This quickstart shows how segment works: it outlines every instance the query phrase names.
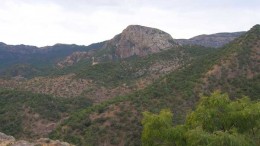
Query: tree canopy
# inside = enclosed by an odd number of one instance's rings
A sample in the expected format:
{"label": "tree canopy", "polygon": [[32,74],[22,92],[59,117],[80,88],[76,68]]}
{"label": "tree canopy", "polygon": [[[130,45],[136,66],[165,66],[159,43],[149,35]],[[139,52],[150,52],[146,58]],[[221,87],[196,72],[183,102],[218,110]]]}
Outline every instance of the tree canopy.
{"label": "tree canopy", "polygon": [[252,146],[260,144],[260,101],[251,101],[247,96],[233,101],[230,100],[227,94],[223,94],[219,92],[215,92],[209,96],[202,96],[195,110],[187,115],[186,122],[182,125],[173,126],[173,115],[170,110],[166,109],[161,110],[160,114],[155,114],[148,112],[143,113],[144,117],[142,121],[143,126],[142,139],[142,144],[145,146],[173,146],[213,146]]}

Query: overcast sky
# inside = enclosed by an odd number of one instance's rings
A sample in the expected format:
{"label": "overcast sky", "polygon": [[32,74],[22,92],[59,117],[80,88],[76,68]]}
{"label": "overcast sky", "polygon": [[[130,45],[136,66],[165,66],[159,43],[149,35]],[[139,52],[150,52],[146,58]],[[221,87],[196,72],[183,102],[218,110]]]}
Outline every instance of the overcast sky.
{"label": "overcast sky", "polygon": [[115,35],[119,33],[130,24],[137,24],[157,28],[165,31],[171,34],[173,38],[189,38],[201,34],[207,34],[219,32],[230,32],[248,30],[254,25],[260,23],[260,0],[0,0],[0,41],[9,44],[23,44],[41,46],[52,45],[58,43],[74,44],[85,45],[110,39]]}

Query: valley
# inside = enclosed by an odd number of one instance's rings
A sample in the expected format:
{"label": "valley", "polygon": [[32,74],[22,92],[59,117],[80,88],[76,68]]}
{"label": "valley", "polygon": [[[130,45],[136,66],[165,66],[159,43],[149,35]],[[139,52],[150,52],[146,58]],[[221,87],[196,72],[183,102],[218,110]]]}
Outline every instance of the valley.
{"label": "valley", "polygon": [[[65,141],[71,144],[80,146],[91,145],[107,145],[112,146],[141,145],[142,141],[141,136],[143,128],[142,124],[143,112],[159,113],[163,109],[169,109],[174,114],[173,125],[179,125],[185,122],[186,115],[194,109],[202,95],[210,96],[215,90],[227,94],[232,100],[239,99],[244,96],[248,96],[252,101],[259,102],[260,88],[259,82],[260,62],[260,27],[257,23],[248,32],[221,33],[205,36],[198,36],[188,40],[174,39],[167,33],[158,29],[137,25],[130,25],[119,34],[110,40],[85,46],[59,44],[52,46],[39,48],[32,46],[21,45],[15,46],[2,43],[0,45],[0,126],[0,132],[13,136],[17,139],[32,141],[42,138],[49,138],[54,140]],[[255,145],[260,144],[259,140],[254,140]]]}

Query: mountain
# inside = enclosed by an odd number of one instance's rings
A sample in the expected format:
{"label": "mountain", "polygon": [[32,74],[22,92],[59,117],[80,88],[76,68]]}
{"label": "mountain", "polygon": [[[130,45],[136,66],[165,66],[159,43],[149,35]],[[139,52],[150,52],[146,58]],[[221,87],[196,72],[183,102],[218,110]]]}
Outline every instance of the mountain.
{"label": "mountain", "polygon": [[[92,64],[92,60],[74,59],[78,57],[90,57],[88,53],[100,53],[101,48],[88,51],[79,51],[73,52],[77,57],[73,58],[65,57],[69,60],[76,60],[75,62],[69,65],[65,64],[64,67],[57,68],[52,72],[47,73],[43,76],[32,76],[32,78],[23,78],[22,76],[18,76],[11,78],[0,79],[0,88],[3,88],[3,92],[0,92],[0,105],[4,105],[0,112],[0,124],[0,131],[23,139],[38,138],[44,136],[56,127],[57,123],[62,122],[71,113],[81,109],[88,105],[86,101],[94,102],[96,104],[103,102],[118,96],[124,96],[131,93],[146,87],[162,76],[179,69],[185,64],[191,60],[191,57],[199,56],[199,53],[193,55],[179,46],[166,49],[156,53],[148,54],[145,56],[135,56],[118,60],[109,60],[101,62],[95,65]],[[205,53],[206,53],[212,49],[203,49]],[[22,66],[25,72],[27,67]],[[46,129],[43,133],[41,131],[42,129]],[[49,108],[44,109],[46,105]],[[16,74],[20,74],[18,70]]]}
{"label": "mountain", "polygon": [[[157,78],[170,72],[176,70],[190,60],[190,56],[185,53],[176,43],[172,42],[172,38],[169,34],[157,29],[137,25],[133,25],[126,28],[122,33],[111,40],[96,45],[100,48],[88,49],[86,47],[84,51],[76,51],[67,56],[62,60],[56,63],[55,68],[50,71],[46,69],[44,70],[45,74],[41,74],[42,70],[35,68],[29,64],[23,64],[13,65],[13,69],[7,69],[2,73],[14,76],[16,76],[10,79],[0,79],[0,87],[4,87],[10,89],[16,89],[40,93],[49,94],[53,96],[66,97],[76,97],[81,96],[86,97],[95,102],[100,102],[119,95],[124,95],[131,92],[145,87]],[[130,53],[127,58],[121,58],[120,55],[110,52],[111,48],[108,47],[108,44],[114,44],[119,43],[117,50],[128,50],[133,48],[123,48],[125,42],[131,42],[136,46],[136,50],[141,50],[145,47],[149,47],[139,55],[137,51],[133,57]],[[106,59],[102,60],[106,56],[113,56],[120,60]],[[114,41],[118,36],[122,36],[117,42]],[[23,77],[30,76],[31,78],[27,79]],[[51,50],[49,55],[54,54]],[[94,65],[95,60],[98,64]],[[60,49],[62,50],[63,46],[61,45]],[[44,48],[41,50],[45,50],[49,48]]]}
{"label": "mountain", "polygon": [[153,28],[137,25],[130,25],[120,33],[110,40],[106,41],[102,47],[93,51],[80,52],[76,52],[68,56],[62,61],[58,62],[57,66],[61,67],[61,68],[72,65],[80,61],[85,60],[92,60],[93,64],[110,60],[114,60],[123,59],[136,56],[146,56],[149,54],[157,53],[171,48],[179,46],[168,33],[155,28]]}
{"label": "mountain", "polygon": [[20,45],[7,45],[3,43],[0,44],[0,61],[3,62],[0,66],[0,75],[5,76],[11,77],[18,76],[29,77],[40,75],[43,70],[48,71],[55,69],[55,67],[62,68],[72,65],[81,61],[87,60],[91,60],[93,62],[98,62],[111,60],[118,59],[122,59],[134,56],[145,56],[149,54],[156,53],[173,47],[177,47],[179,45],[174,42],[171,36],[167,33],[157,29],[138,25],[130,25],[121,33],[110,40],[99,43],[89,45],[89,46],[68,45],[62,44],[57,44],[53,46],[42,47],[40,48],[34,46]]}
{"label": "mountain", "polygon": [[36,49],[38,48],[34,46],[18,45],[17,46],[11,45],[7,45],[3,43],[0,43],[0,60],[1,62],[0,67],[1,67],[0,71],[3,70],[4,67],[9,66],[13,64],[17,63],[21,60],[25,60],[24,59],[23,57],[28,55],[29,54],[34,54]]}
{"label": "mountain", "polygon": [[170,48],[178,46],[177,43],[174,42],[172,37],[167,33],[158,29],[143,26],[137,25],[131,25],[124,29],[123,32],[117,35],[112,39],[106,42],[104,46],[102,47],[105,49],[110,49],[113,53],[112,55],[119,58],[125,58],[133,56],[145,56],[152,53],[156,53]]}
{"label": "mountain", "polygon": [[233,33],[219,33],[207,35],[201,35],[193,37],[189,39],[175,39],[176,42],[182,45],[198,45],[208,47],[218,48],[223,46],[228,43],[239,37],[246,32],[235,32]]}
{"label": "mountain", "polygon": [[5,76],[11,77],[18,76],[30,77],[41,74],[40,72],[46,71],[52,69],[53,66],[55,66],[55,63],[74,52],[79,51],[86,51],[95,49],[100,48],[103,44],[103,42],[99,43],[97,43],[86,46],[73,45],[57,44],[53,46],[48,46],[39,48],[35,46],[21,45],[9,45],[2,43],[0,45],[0,75]]}
{"label": "mountain", "polygon": [[238,98],[245,95],[254,100],[259,100],[259,67],[259,55],[260,25],[256,25],[246,33],[242,35],[237,39],[228,44],[224,47],[210,51],[205,53],[206,48],[194,47],[187,48],[183,46],[182,50],[189,54],[197,55],[193,56],[191,60],[180,68],[169,73],[159,78],[143,89],[133,92],[126,96],[119,96],[73,114],[56,129],[50,136],[52,139],[63,139],[75,144],[80,145],[141,145],[141,135],[142,125],[141,127],[142,112],[147,111],[156,113],[163,109],[167,108],[174,112],[174,119],[173,123],[176,125],[183,123],[187,112],[193,109],[201,94],[207,94],[214,90],[220,90],[229,94],[231,98]]}
{"label": "mountain", "polygon": [[[216,90],[227,92],[232,99],[247,96],[254,100],[259,100],[259,54],[260,26],[256,25],[247,32],[224,46],[217,49],[195,45],[179,45],[166,33],[157,29],[135,25],[125,29],[122,33],[107,41],[94,45],[92,49],[84,46],[73,49],[73,45],[55,45],[56,51],[46,51],[53,47],[41,48],[46,52],[50,52],[50,58],[44,58],[43,63],[36,62],[42,54],[34,58],[33,53],[37,54],[39,48],[29,49],[28,53],[21,51],[9,52],[2,48],[8,54],[18,54],[22,56],[19,64],[11,59],[7,61],[14,68],[3,68],[5,74],[11,74],[12,78],[0,78],[0,131],[20,139],[30,140],[45,137],[62,140],[77,145],[108,145],[112,146],[123,145],[141,145],[142,112],[147,111],[156,113],[165,108],[170,109],[174,114],[174,125],[183,124],[186,114],[194,108],[201,94],[207,95]],[[63,53],[63,49],[69,47],[68,52]],[[52,67],[42,68],[50,60],[47,64]],[[24,78],[27,74],[31,78]]]}
{"label": "mountain", "polygon": [[65,68],[83,61],[87,61],[96,64],[100,62],[105,62],[111,60],[123,59],[136,56],[145,56],[175,47],[180,47],[179,44],[184,45],[199,45],[213,47],[219,47],[229,42],[245,32],[229,33],[221,33],[210,35],[201,35],[187,40],[181,39],[174,39],[167,33],[158,29],[137,25],[130,25],[119,34],[110,40],[99,43],[92,44],[88,46],[57,44],[53,46],[48,46],[39,48],[34,46],[22,45],[8,45],[0,42],[0,61],[2,62],[0,65],[0,76],[9,77],[21,76],[26,78],[30,78],[41,75],[47,75],[57,68]]}

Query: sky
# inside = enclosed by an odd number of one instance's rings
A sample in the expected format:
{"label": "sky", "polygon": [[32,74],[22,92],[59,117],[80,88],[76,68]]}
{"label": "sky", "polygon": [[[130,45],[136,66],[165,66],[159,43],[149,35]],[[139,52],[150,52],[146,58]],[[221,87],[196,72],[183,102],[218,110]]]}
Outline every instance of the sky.
{"label": "sky", "polygon": [[110,39],[117,34],[121,33],[127,26],[136,24],[151,27],[157,28],[169,33],[174,38],[190,38],[197,35],[204,34],[210,34],[220,32],[231,32],[248,30],[253,26],[260,23],[260,0],[0,0],[0,42],[16,45],[19,44],[33,45],[41,47],[58,43],[86,45]]}

